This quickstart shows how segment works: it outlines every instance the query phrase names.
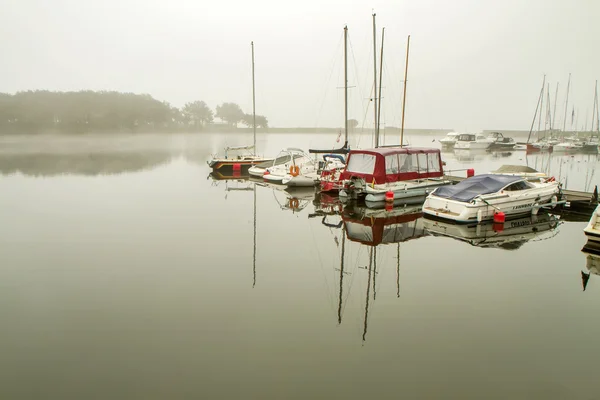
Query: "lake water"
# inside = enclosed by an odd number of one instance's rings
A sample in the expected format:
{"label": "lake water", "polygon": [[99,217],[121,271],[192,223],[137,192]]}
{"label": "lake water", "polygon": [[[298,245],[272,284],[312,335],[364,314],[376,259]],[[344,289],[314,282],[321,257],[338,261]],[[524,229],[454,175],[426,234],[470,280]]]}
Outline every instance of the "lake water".
{"label": "lake water", "polygon": [[[600,357],[600,277],[592,274],[583,292],[581,272],[586,270],[584,222],[571,222],[546,214],[507,223],[501,233],[489,227],[459,230],[419,218],[417,207],[380,218],[358,208],[336,213],[337,205],[306,191],[291,194],[251,181],[214,181],[205,162],[225,145],[246,144],[252,135],[193,135],[37,136],[0,138],[0,310],[2,321],[0,348],[0,399],[332,399],[464,398],[483,399],[600,399],[594,366]],[[443,152],[446,168],[464,176],[465,167],[482,174],[505,164],[528,165],[555,176],[570,189],[591,191],[600,181],[594,174],[600,163],[598,155],[529,155],[519,151],[504,154]],[[259,151],[274,155],[283,147],[335,146],[336,134],[259,134]],[[410,137],[413,144],[438,146],[433,137]]]}

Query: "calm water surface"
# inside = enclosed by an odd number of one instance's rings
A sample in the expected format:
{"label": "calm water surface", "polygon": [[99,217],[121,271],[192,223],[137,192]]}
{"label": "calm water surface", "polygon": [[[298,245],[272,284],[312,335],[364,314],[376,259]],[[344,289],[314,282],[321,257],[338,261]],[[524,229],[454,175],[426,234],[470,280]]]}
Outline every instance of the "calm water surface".
{"label": "calm water surface", "polygon": [[[0,314],[3,324],[0,345],[0,399],[117,399],[242,398],[246,399],[371,398],[600,399],[595,382],[600,332],[600,277],[592,275],[584,292],[580,272],[586,270],[584,222],[570,222],[544,213],[508,224],[501,233],[488,226],[463,230],[421,219],[417,209],[401,209],[385,216],[369,216],[359,207],[336,214],[337,206],[307,191],[291,194],[251,181],[213,181],[205,161],[225,144],[244,144],[248,135],[165,135],[1,138],[0,145]],[[597,156],[526,155],[523,151],[501,154],[443,152],[449,170],[473,168],[480,174],[506,164],[525,164],[557,176],[569,189],[592,190],[600,181],[594,174],[600,162]],[[267,154],[275,154],[283,147],[331,146],[337,135],[259,135],[259,147]],[[432,145],[432,137],[414,137],[413,144]]]}

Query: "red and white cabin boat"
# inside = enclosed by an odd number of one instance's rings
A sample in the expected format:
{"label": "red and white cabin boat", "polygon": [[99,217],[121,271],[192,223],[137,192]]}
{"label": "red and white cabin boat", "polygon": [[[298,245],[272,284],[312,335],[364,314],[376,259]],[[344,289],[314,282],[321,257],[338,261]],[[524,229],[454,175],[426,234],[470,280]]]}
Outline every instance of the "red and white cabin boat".
{"label": "red and white cabin boat", "polygon": [[354,150],[350,151],[346,166],[340,174],[337,181],[331,182],[321,179],[321,189],[328,185],[330,189],[339,189],[340,197],[348,199],[363,199],[368,203],[378,203],[388,200],[405,200],[406,204],[423,202],[426,196],[437,187],[450,184],[452,182],[443,178],[444,174],[440,150],[432,148],[400,147],[382,147],[372,149]]}

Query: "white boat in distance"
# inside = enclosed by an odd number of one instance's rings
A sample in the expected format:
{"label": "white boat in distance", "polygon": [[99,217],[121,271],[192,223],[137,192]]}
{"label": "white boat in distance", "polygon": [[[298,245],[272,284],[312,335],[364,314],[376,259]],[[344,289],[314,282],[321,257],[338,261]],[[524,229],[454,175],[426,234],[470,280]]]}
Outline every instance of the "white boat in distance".
{"label": "white boat in distance", "polygon": [[454,146],[455,149],[469,149],[473,150],[477,149],[482,150],[489,148],[493,140],[487,137],[482,134],[460,134],[457,138],[456,142]]}
{"label": "white boat in distance", "polygon": [[560,190],[560,183],[553,181],[535,183],[521,177],[515,176],[488,174],[482,174],[464,180],[456,185],[437,188],[426,199],[423,206],[423,213],[427,216],[460,223],[480,222],[486,220],[491,220],[497,212],[503,212],[506,218],[512,218],[528,214],[536,214],[541,206],[548,203],[557,203]]}
{"label": "white boat in distance", "polygon": [[439,141],[445,149],[446,148],[452,148],[454,147],[458,137],[461,133],[453,132],[448,132],[445,137],[439,140]]}

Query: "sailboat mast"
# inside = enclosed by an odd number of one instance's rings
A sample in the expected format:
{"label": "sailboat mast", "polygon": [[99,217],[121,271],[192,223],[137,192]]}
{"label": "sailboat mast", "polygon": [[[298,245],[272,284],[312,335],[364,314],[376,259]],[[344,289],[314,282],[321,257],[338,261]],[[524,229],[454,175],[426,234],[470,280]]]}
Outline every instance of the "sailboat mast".
{"label": "sailboat mast", "polygon": [[385,28],[386,27],[382,28],[382,40],[381,44],[380,63],[379,85],[379,93],[378,91],[379,104],[377,118],[377,132],[379,136],[380,122],[381,107],[381,103],[382,95],[381,97],[382,85],[382,76],[383,60],[384,38]]}
{"label": "sailboat mast", "polygon": [[543,93],[545,85],[545,75],[544,75],[542,87],[539,94],[538,101],[536,105],[536,108],[530,129],[527,141],[528,144],[530,142],[531,136],[534,126],[540,104],[541,98],[543,97]]}
{"label": "sailboat mast", "polygon": [[[538,136],[540,131],[541,125],[544,102],[544,94],[545,84],[542,88],[542,93],[540,109],[540,117],[538,121],[538,130],[537,128]],[[539,136],[538,137],[539,139]]]}
{"label": "sailboat mast", "polygon": [[377,121],[378,110],[377,103],[377,74],[376,41],[376,23],[375,19],[376,15],[375,13],[372,14],[373,28],[373,47],[374,65],[373,63],[374,69],[374,88],[373,92],[374,112],[374,121],[375,125],[374,129],[375,139],[375,147],[377,148],[379,145],[379,135]]}
{"label": "sailboat mast", "polygon": [[348,29],[346,25],[344,28],[344,107],[345,123],[344,128],[345,138],[344,147],[347,148],[348,146],[348,77],[347,54],[347,33]]}
{"label": "sailboat mast", "polygon": [[598,84],[597,86],[598,81],[596,80],[595,96],[596,100],[596,113],[597,123],[596,127],[597,129],[598,135],[600,138],[600,102],[598,98]]}
{"label": "sailboat mast", "polygon": [[400,146],[404,145],[403,144],[404,123],[405,117],[406,92],[407,80],[408,63],[409,59],[410,35],[409,34],[408,37],[407,44],[406,63],[405,67],[404,86],[403,96],[402,111],[401,131],[400,142]]}
{"label": "sailboat mast", "polygon": [[571,75],[569,72],[569,74],[566,97],[565,106],[564,118],[563,125],[563,135],[565,134],[566,126],[566,119],[568,104],[568,100],[570,85]]}
{"label": "sailboat mast", "polygon": [[550,94],[549,83],[547,83],[547,94],[546,109],[545,130],[549,128],[546,128],[549,126],[550,131],[552,131],[552,118],[551,109]]}
{"label": "sailboat mast", "polygon": [[251,44],[252,54],[252,98],[253,120],[253,140],[254,154],[256,154],[257,153],[256,148],[256,125],[255,102],[255,77],[254,50],[254,45],[252,40]]}
{"label": "sailboat mast", "polygon": [[555,127],[557,126],[555,124],[556,112],[557,99],[559,84],[559,82],[557,82],[555,94],[553,111],[552,122],[552,126]]}

